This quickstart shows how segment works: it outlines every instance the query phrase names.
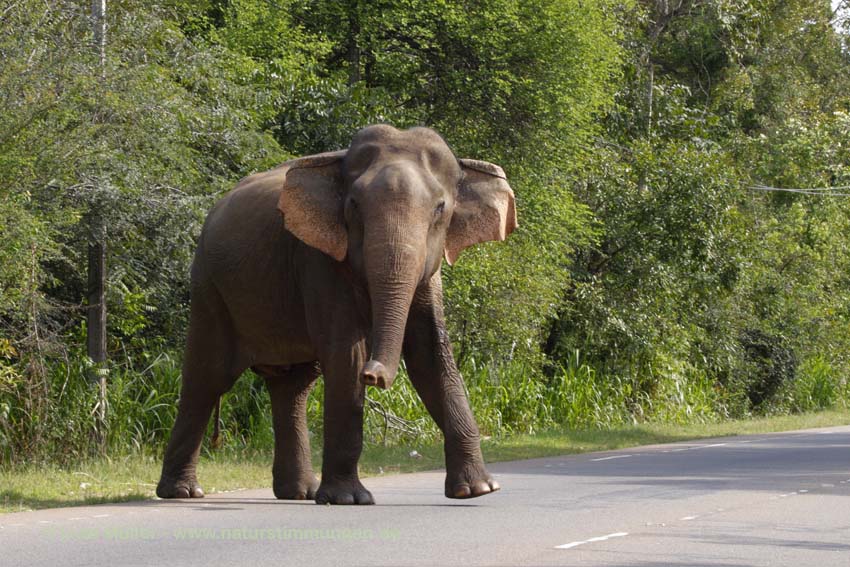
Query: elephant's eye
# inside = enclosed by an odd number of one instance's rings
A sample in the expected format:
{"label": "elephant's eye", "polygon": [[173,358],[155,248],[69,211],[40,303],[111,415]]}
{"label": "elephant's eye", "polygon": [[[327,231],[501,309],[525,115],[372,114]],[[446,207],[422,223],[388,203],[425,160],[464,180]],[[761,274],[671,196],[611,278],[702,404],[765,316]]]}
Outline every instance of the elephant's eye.
{"label": "elephant's eye", "polygon": [[359,206],[358,202],[354,198],[349,198],[345,210],[347,216],[357,217],[360,213]]}
{"label": "elephant's eye", "polygon": [[356,200],[349,198],[344,209],[344,218],[346,229],[350,229],[354,226],[360,225],[360,213],[359,206]]}
{"label": "elephant's eye", "polygon": [[444,212],[445,204],[445,202],[441,201],[437,206],[434,212],[434,216],[436,220],[437,219],[441,218]]}

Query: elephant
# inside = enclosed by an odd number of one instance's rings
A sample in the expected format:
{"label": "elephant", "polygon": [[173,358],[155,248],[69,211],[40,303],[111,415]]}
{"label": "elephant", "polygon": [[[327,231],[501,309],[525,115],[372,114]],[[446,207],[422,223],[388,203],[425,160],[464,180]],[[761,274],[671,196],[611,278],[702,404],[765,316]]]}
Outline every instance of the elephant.
{"label": "elephant", "polygon": [[[374,504],[373,496],[358,479],[358,461],[362,450],[365,386],[389,388],[396,376],[402,354],[413,386],[443,434],[446,468],[445,497],[471,499],[500,489],[484,466],[479,434],[453,354],[444,319],[441,272],[442,258],[452,265],[462,250],[479,242],[504,240],[517,226],[514,195],[501,167],[487,162],[456,158],[441,136],[425,126],[401,131],[389,125],[373,125],[356,132],[348,149],[293,159],[272,170],[248,176],[215,204],[205,220],[191,268],[191,303],[178,412],[164,457],[157,495],[162,498],[199,498],[205,495],[195,476],[200,447],[213,407],[247,368],[263,376],[270,395],[274,431],[273,492],[277,499],[312,499],[321,504]],[[306,419],[306,398],[320,373],[324,381],[324,439],[320,483],[313,471]]]}

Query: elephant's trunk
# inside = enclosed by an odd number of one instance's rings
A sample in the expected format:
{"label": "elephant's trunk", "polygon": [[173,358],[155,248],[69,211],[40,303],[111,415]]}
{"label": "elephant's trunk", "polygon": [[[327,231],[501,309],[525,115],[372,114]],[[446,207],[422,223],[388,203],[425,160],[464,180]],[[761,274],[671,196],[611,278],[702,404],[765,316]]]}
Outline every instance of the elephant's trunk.
{"label": "elephant's trunk", "polygon": [[[411,303],[424,266],[424,260],[413,245],[400,244],[397,239],[389,239],[395,241],[394,245],[375,247],[374,252],[366,256],[367,275],[372,311],[372,336],[370,357],[362,369],[361,378],[365,384],[386,388],[390,387],[397,373],[401,354],[406,323]],[[410,235],[406,235],[405,240],[410,241]]]}

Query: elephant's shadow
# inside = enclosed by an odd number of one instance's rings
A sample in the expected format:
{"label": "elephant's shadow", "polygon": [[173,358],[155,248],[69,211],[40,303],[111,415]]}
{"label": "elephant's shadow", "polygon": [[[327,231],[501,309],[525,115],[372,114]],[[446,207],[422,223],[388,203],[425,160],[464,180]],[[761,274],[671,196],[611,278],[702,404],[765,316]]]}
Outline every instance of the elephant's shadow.
{"label": "elephant's shadow", "polygon": [[[168,506],[186,504],[193,509],[200,511],[209,512],[242,511],[248,508],[262,506],[315,506],[314,502],[310,500],[301,501],[289,500],[280,500],[272,498],[252,498],[250,499],[237,499],[217,500],[213,503],[198,504],[195,500],[170,500],[166,505]],[[481,507],[482,504],[470,502],[456,502],[438,503],[393,503],[377,504],[377,507],[410,508],[450,508],[454,507],[475,508]],[[156,499],[142,504],[162,506],[162,501]],[[138,505],[142,503],[134,503]]]}
{"label": "elephant's shadow", "polygon": [[[235,500],[224,503],[217,503],[213,505],[198,505],[198,503],[185,501],[186,504],[190,504],[193,509],[210,512],[243,510],[247,507],[264,506],[272,505],[277,506],[311,506],[316,504],[312,501],[288,501],[272,499],[252,499],[248,500]],[[455,507],[474,508],[482,507],[480,504],[472,503],[389,503],[385,504],[377,504],[376,507],[413,508],[451,508]],[[169,502],[168,506],[184,501],[178,500]]]}

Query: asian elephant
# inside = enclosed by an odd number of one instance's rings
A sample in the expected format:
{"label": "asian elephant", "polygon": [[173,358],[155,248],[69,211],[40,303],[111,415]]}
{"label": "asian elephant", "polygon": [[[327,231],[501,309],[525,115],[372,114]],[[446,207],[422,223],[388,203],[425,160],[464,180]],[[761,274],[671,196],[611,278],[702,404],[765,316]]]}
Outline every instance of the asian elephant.
{"label": "asian elephant", "polygon": [[[203,497],[195,472],[201,441],[215,403],[248,367],[264,377],[271,397],[275,438],[273,492],[279,499],[315,499],[316,503],[373,504],[373,497],[359,481],[357,464],[361,452],[365,385],[390,388],[403,353],[410,380],[445,437],[446,468],[445,495],[450,498],[474,498],[500,489],[485,469],[480,449],[479,435],[453,355],[444,320],[440,270],[443,256],[450,265],[464,248],[483,241],[504,240],[517,226],[513,194],[500,167],[486,162],[456,158],[444,140],[434,131],[421,127],[401,131],[383,124],[359,130],[348,149],[290,160],[274,169],[245,178],[213,207],[204,224],[191,270],[191,311],[178,413],[165,454],[157,495],[163,498]],[[321,484],[313,474],[305,414],[307,394],[320,373],[324,376],[324,439]]]}

